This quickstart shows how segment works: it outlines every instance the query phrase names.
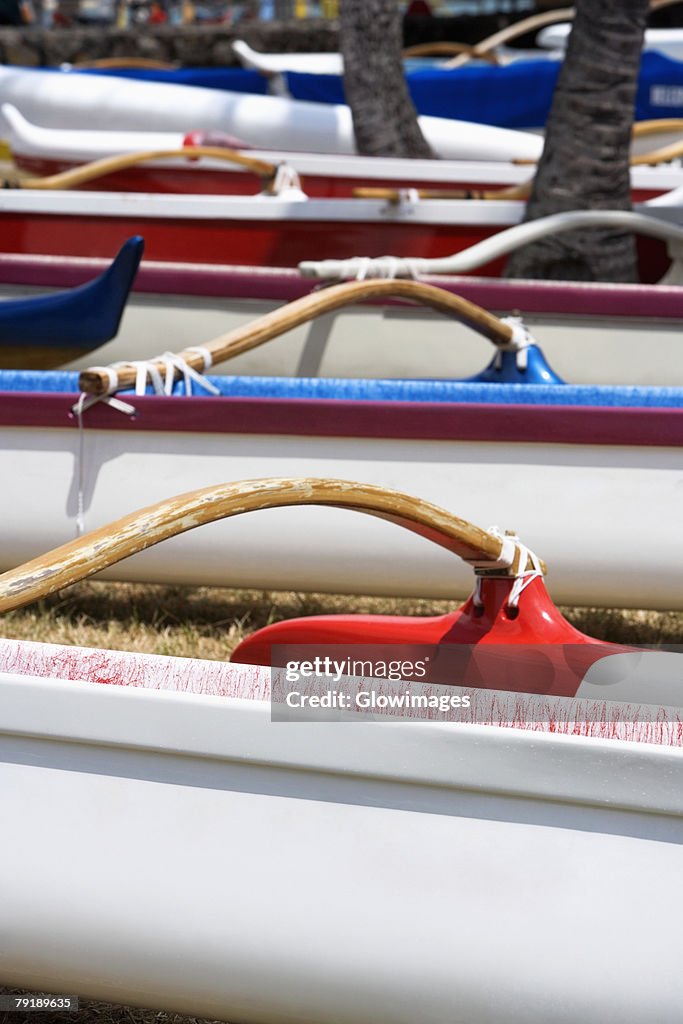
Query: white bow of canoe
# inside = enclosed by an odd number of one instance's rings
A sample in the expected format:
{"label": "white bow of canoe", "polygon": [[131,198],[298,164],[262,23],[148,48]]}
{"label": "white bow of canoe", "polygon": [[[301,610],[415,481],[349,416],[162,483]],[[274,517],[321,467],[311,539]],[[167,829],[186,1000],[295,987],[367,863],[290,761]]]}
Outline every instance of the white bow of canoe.
{"label": "white bow of canoe", "polygon": [[232,50],[243,66],[270,75],[291,71],[315,74],[343,75],[343,58],[339,52],[283,53],[268,53],[256,51],[243,40],[239,39],[232,42]]}

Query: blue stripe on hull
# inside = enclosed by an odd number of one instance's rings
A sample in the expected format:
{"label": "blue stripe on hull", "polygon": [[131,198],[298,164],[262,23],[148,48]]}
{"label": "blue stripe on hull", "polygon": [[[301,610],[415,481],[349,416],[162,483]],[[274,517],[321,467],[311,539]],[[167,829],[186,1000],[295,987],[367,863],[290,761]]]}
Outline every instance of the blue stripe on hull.
{"label": "blue stripe on hull", "polygon": [[[683,409],[683,388],[675,387],[602,386],[539,384],[502,384],[433,380],[358,379],[259,377],[226,377],[210,377],[222,397],[312,399],[327,399],[357,401],[472,403],[523,405]],[[78,393],[78,373],[63,371],[0,371],[0,392],[53,393]],[[183,386],[179,381],[175,389],[175,394],[182,394]],[[195,388],[195,394],[202,394],[201,389]]]}

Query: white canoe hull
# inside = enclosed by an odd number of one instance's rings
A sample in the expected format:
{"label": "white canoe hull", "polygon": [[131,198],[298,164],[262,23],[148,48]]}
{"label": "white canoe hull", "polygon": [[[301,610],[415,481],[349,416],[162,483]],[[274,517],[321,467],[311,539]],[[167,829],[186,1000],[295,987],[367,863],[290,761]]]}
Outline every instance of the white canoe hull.
{"label": "white canoe hull", "polygon": [[[338,106],[189,86],[143,82],[109,77],[72,75],[31,69],[1,67],[0,72],[0,91],[3,101],[14,105],[26,119],[47,127],[100,129],[104,122],[111,130],[180,132],[213,129],[229,133],[260,149],[287,149],[347,154],[356,152],[350,108]],[[542,139],[534,134],[427,116],[419,118],[423,132],[437,154],[446,159],[538,159],[542,148]]]}
{"label": "white canoe hull", "polygon": [[228,693],[250,688],[252,697],[267,695],[268,670],[192,662],[103,652],[45,648],[62,671],[43,678],[22,674],[20,646],[4,640],[0,644],[0,788],[6,835],[0,847],[0,892],[2,896],[0,983],[253,1024],[341,1024],[438,1024],[459,1018],[474,1024],[576,1024],[654,1024],[675,1018],[683,996],[678,929],[683,848],[683,753],[680,748],[447,722],[343,723],[272,723],[267,701],[73,683],[75,663],[97,662],[99,677],[116,683],[122,659],[134,661],[151,687],[161,678],[183,673],[188,689],[220,676]]}
{"label": "white canoe hull", "polygon": [[[681,447],[603,445],[507,441],[504,433],[495,441],[401,439],[396,437],[321,436],[265,432],[229,433],[182,432],[184,399],[177,399],[176,430],[138,430],[127,421],[120,429],[85,428],[82,442],[75,422],[64,428],[0,427],[0,475],[12,483],[12,499],[3,515],[0,569],[10,568],[74,537],[80,503],[86,529],[93,529],[134,510],[192,489],[227,481],[261,477],[337,477],[411,491],[470,520],[512,529],[547,560],[551,595],[559,603],[660,608],[683,608],[680,568],[683,564]],[[470,589],[470,572],[441,549],[377,519],[367,522],[341,510],[309,508],[272,510],[194,530],[109,569],[107,578],[224,586],[451,598]],[[148,412],[157,399],[133,399]],[[280,431],[291,414],[283,408]],[[230,420],[243,415],[237,402]]]}

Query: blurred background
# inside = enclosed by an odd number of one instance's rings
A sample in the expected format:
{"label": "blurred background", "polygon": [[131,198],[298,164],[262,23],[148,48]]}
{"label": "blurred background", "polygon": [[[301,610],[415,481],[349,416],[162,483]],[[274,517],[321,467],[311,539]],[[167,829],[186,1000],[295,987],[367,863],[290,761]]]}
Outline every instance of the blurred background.
{"label": "blurred background", "polygon": [[[294,21],[302,19],[334,19],[338,16],[340,0],[0,0],[0,24],[10,25],[31,24],[49,27],[96,24],[124,27],[130,24],[221,24],[231,26],[243,22]],[[410,18],[452,17],[492,15],[501,13],[522,15],[546,7],[561,6],[561,2],[552,0],[539,3],[534,0],[396,0],[404,15]]]}

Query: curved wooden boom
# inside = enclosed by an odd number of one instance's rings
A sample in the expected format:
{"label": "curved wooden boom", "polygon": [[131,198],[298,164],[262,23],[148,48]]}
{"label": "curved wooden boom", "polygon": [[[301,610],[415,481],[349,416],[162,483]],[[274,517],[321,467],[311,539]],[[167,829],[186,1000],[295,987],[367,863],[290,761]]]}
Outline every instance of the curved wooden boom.
{"label": "curved wooden boom", "polygon": [[445,56],[453,57],[464,53],[470,56],[481,56],[481,58],[494,65],[499,63],[497,56],[493,53],[474,54],[475,45],[448,41],[435,41],[428,43],[418,44],[403,49],[402,54],[403,58]]}
{"label": "curved wooden boom", "polygon": [[71,68],[79,70],[100,69],[134,69],[157,70],[176,70],[181,66],[177,63],[172,63],[157,59],[141,57],[111,57],[97,59],[89,61],[82,61],[71,64]]}
{"label": "curved wooden boom", "polygon": [[442,258],[415,258],[379,257],[367,260],[352,258],[341,260],[304,261],[299,264],[299,270],[303,277],[334,279],[355,277],[362,267],[369,278],[390,272],[395,275],[441,275],[466,273],[503,256],[539,238],[578,228],[608,227],[636,232],[668,242],[683,243],[683,228],[662,219],[624,210],[583,210],[564,212],[520,223],[497,233],[463,250]]}
{"label": "curved wooden boom", "polygon": [[[507,26],[464,51],[444,66],[448,69],[455,69],[465,64],[472,59],[486,59],[487,55],[497,46],[508,42],[535,29],[559,22],[572,21],[575,15],[575,7],[568,7],[543,12],[536,14]],[[650,10],[655,10],[678,4],[682,0],[651,0]]]}
{"label": "curved wooden boom", "polygon": [[675,132],[683,134],[683,118],[660,118],[635,122],[632,129],[632,134],[633,138],[641,138],[653,135]]}
{"label": "curved wooden boom", "polygon": [[[259,318],[212,340],[203,347],[211,353],[213,365],[250,350],[318,316],[353,303],[378,297],[400,297],[414,300],[451,316],[482,334],[496,345],[505,346],[513,339],[512,327],[468,300],[431,285],[409,280],[394,279],[345,282],[305,296]],[[109,389],[109,375],[103,368],[94,367],[84,370],[79,377],[80,390],[97,396],[107,394]],[[129,389],[135,384],[137,372],[134,365],[125,363],[116,366],[117,390]],[[205,369],[202,353],[189,349],[178,354],[187,364],[200,371]],[[164,364],[160,361],[155,364],[163,374]],[[181,370],[176,370],[176,376],[181,377]]]}
{"label": "curved wooden boom", "polygon": [[572,20],[575,12],[573,6],[544,12],[526,18],[512,24],[486,38],[471,48],[469,52],[462,53],[443,66],[450,70],[455,69],[476,58],[484,58],[496,47],[520,36],[534,29],[564,21]]}
{"label": "curved wooden boom", "polygon": [[[498,563],[507,540],[485,531],[432,504],[399,492],[372,485],[336,479],[294,478],[263,478],[206,487],[168,499],[131,514],[55,549],[0,576],[0,612],[10,611],[84,579],[128,557],[171,537],[205,524],[256,510],[297,505],[320,505],[354,510],[388,520],[439,545],[469,561]],[[518,548],[508,571],[509,576],[517,574]]]}
{"label": "curved wooden boom", "polygon": [[631,157],[630,166],[655,165],[662,163],[668,163],[683,156],[683,140],[679,140],[675,142],[650,151]]}
{"label": "curved wooden boom", "polygon": [[[470,200],[474,199],[492,201],[526,200],[530,194],[534,179],[530,179],[517,185],[502,187],[498,189],[410,189],[410,193],[416,193],[419,199]],[[352,188],[352,194],[353,198],[386,200],[393,203],[400,203],[406,193],[406,189],[377,186],[361,186]]]}
{"label": "curved wooden boom", "polygon": [[258,176],[269,181],[275,177],[278,169],[274,164],[249,156],[228,148],[207,146],[189,146],[177,149],[144,151],[103,158],[78,167],[49,176],[23,179],[14,186],[24,189],[59,190],[78,186],[92,180],[150,161],[169,158],[197,159],[201,157],[209,157],[233,163],[246,168]]}

